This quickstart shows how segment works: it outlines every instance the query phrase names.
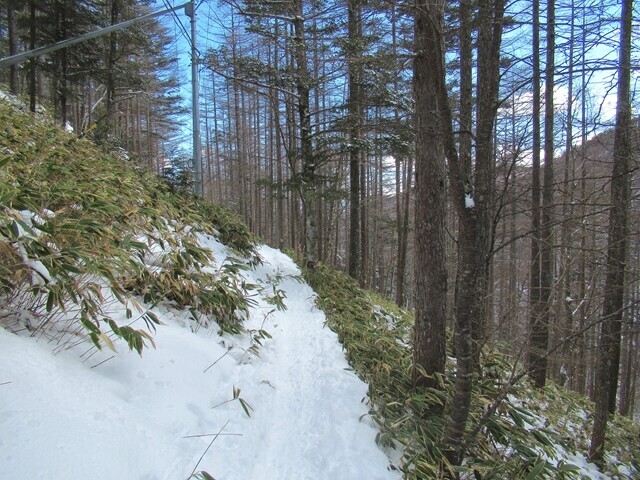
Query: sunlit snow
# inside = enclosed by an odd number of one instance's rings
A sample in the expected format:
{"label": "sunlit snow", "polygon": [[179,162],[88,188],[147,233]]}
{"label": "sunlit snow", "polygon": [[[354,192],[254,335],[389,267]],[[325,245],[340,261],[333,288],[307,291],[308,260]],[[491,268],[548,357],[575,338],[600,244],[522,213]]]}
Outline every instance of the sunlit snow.
{"label": "sunlit snow", "polygon": [[[401,472],[390,468],[388,453],[398,462],[402,452],[384,452],[375,444],[377,430],[368,419],[367,386],[351,371],[335,334],[325,327],[326,315],[315,307],[315,292],[300,279],[300,272],[289,257],[264,245],[258,250],[265,263],[243,273],[247,282],[257,286],[245,325],[247,332],[241,335],[220,334],[215,324],[209,328],[197,327],[189,313],[164,302],[152,309],[162,322],[153,338],[158,348],[145,348],[141,357],[121,342],[115,342],[117,351],[99,350],[70,334],[65,337],[56,332],[55,342],[36,332],[31,337],[25,327],[17,334],[0,327],[0,479],[43,478],[49,480],[156,480],[186,479],[203,470],[218,480],[400,480]],[[581,454],[570,453],[557,444],[552,455],[539,454],[552,464],[570,463],[578,468],[583,478],[598,480],[607,478]],[[217,264],[206,268],[216,270],[227,258],[227,249],[211,236],[199,235],[202,245],[212,250]],[[124,305],[107,299],[111,316],[120,324],[129,324]],[[287,311],[280,311],[266,300],[275,290],[283,292]],[[27,311],[14,312],[15,326],[32,324]],[[32,271],[46,280],[49,274],[30,259]],[[31,226],[31,217],[22,213],[24,222]],[[156,259],[154,253],[145,260],[152,264]],[[132,326],[142,328],[140,319]]]}
{"label": "sunlit snow", "polygon": [[465,208],[471,208],[475,207],[475,202],[473,198],[470,194],[465,194]]}
{"label": "sunlit snow", "polygon": [[[193,472],[206,471],[218,480],[400,479],[400,472],[389,470],[389,459],[375,443],[376,430],[367,419],[367,386],[350,371],[335,334],[324,327],[325,315],[314,306],[314,291],[296,278],[301,273],[289,258],[267,246],[258,249],[265,263],[246,273],[247,281],[264,287],[271,294],[273,281],[285,294],[286,311],[277,311],[260,294],[245,325],[249,333],[241,335],[218,335],[217,329],[195,328],[188,312],[164,304],[153,309],[163,323],[154,337],[158,349],[145,349],[141,357],[116,341],[117,352],[96,350],[87,343],[55,345],[42,336],[32,338],[0,328],[0,479],[45,478],[49,480],[101,479],[108,480],[187,479]],[[201,236],[202,243],[213,250],[217,261],[223,262],[227,250],[211,237]],[[266,330],[273,339],[263,338],[258,357],[248,350],[258,329]],[[123,323],[127,322],[124,311],[113,312],[113,318]]]}

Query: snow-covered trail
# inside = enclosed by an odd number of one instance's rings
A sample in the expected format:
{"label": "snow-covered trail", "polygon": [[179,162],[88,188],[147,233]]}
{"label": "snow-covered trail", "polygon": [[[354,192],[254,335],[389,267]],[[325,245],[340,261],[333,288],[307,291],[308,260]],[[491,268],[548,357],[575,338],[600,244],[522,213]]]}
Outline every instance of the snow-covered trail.
{"label": "snow-covered trail", "polygon": [[[262,285],[268,295],[273,280],[285,294],[286,311],[277,311],[261,297],[246,323],[249,334],[220,336],[206,328],[192,332],[188,313],[163,304],[154,310],[163,323],[154,337],[158,348],[144,350],[142,358],[119,343],[117,353],[106,351],[87,353],[87,344],[62,350],[57,356],[51,353],[55,345],[0,329],[0,479],[42,478],[49,480],[77,480],[88,478],[103,480],[185,480],[194,471],[206,471],[218,480],[381,480],[402,478],[400,472],[388,471],[388,459],[375,443],[376,429],[365,419],[367,386],[350,371],[335,334],[324,326],[325,315],[314,306],[313,290],[290,276],[300,274],[293,261],[278,251],[263,246],[259,250],[266,263],[245,274],[248,282]],[[264,338],[257,357],[247,351],[253,334],[263,327],[273,338]],[[214,238],[203,236],[202,245],[212,249],[218,263],[224,259],[227,251]],[[232,393],[239,390],[239,396],[252,408],[250,418]],[[124,311],[112,312],[117,322],[127,322]]]}
{"label": "snow-covered trail", "polygon": [[263,246],[260,253],[267,262],[255,272],[259,280],[275,275],[284,277],[278,287],[285,292],[287,310],[272,313],[264,327],[273,337],[261,350],[260,357],[252,362],[254,385],[245,385],[248,400],[256,389],[262,390],[259,403],[250,402],[253,408],[250,431],[261,446],[239,470],[229,474],[229,478],[253,480],[272,479],[298,479],[367,480],[401,478],[397,473],[387,471],[388,458],[375,445],[376,430],[365,420],[358,421],[369,409],[364,402],[368,387],[350,371],[335,334],[324,326],[326,319],[323,312],[314,307],[314,293],[308,285],[300,283],[291,277],[300,273],[291,260],[275,250]]}
{"label": "snow-covered trail", "polygon": [[[255,463],[239,478],[256,479],[270,478],[311,479],[323,478],[338,479],[371,479],[398,478],[382,468],[388,460],[380,451],[377,460],[364,463],[360,459],[370,457],[376,431],[368,425],[357,420],[368,410],[362,402],[368,389],[350,370],[335,336],[328,328],[324,328],[325,315],[314,306],[314,294],[311,288],[288,277],[280,286],[286,293],[287,312],[278,312],[273,321],[274,348],[264,354],[264,374],[273,376],[269,380],[273,385],[267,403],[256,408],[256,423],[262,426],[264,447],[255,458]],[[272,262],[283,261],[276,268],[284,273],[293,274],[299,273],[288,259],[282,259],[276,251],[260,252]],[[259,414],[265,417],[258,420]]]}

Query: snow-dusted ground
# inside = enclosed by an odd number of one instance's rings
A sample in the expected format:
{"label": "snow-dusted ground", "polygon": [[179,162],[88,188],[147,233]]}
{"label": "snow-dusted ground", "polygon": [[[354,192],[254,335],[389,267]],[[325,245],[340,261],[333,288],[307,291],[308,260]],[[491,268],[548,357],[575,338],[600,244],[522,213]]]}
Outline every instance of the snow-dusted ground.
{"label": "snow-dusted ground", "polygon": [[[57,345],[0,329],[0,479],[91,479],[119,480],[186,479],[195,471],[206,471],[218,480],[300,480],[309,479],[354,480],[399,479],[402,474],[388,469],[389,459],[374,441],[377,432],[367,420],[366,387],[349,369],[335,334],[324,327],[325,315],[314,306],[314,292],[291,276],[300,274],[292,260],[275,250],[262,246],[259,251],[266,263],[244,274],[249,282],[264,286],[266,294],[272,293],[271,280],[286,294],[287,311],[277,311],[260,296],[245,325],[249,334],[218,336],[216,328],[193,331],[188,313],[163,304],[153,310],[163,322],[154,337],[157,347],[145,349],[141,357],[120,342],[116,343],[117,353],[96,350],[86,343],[52,354]],[[273,337],[263,338],[258,357],[249,351],[252,336],[261,328]],[[218,263],[226,256],[224,247],[211,237],[202,237],[203,244],[213,250]],[[114,313],[114,319],[127,324],[123,311]]]}

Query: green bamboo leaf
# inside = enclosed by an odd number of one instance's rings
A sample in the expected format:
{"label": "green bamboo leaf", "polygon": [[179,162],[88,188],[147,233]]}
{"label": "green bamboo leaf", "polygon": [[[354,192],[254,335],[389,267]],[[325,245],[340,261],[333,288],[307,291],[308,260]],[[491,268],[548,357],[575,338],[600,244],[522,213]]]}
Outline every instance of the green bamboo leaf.
{"label": "green bamboo leaf", "polygon": [[101,344],[100,344],[98,335],[94,333],[90,333],[90,338],[95,347],[99,350],[101,350]]}
{"label": "green bamboo leaf", "polygon": [[90,332],[90,334],[100,335],[102,333],[98,327],[96,325],[83,315],[80,321],[84,328]]}
{"label": "green bamboo leaf", "polygon": [[240,398],[239,397],[239,401],[244,411],[248,417],[251,417],[251,415],[250,411],[253,411],[253,409],[244,399]]}
{"label": "green bamboo leaf", "polygon": [[113,293],[113,296],[117,298],[120,303],[124,304],[125,302],[124,296],[123,296],[121,290],[120,292],[120,288],[112,287],[111,288],[111,293]]}
{"label": "green bamboo leaf", "polygon": [[120,329],[113,319],[108,319],[107,321],[110,326],[110,327],[114,334],[121,336]]}
{"label": "green bamboo leaf", "polygon": [[525,480],[534,480],[538,478],[540,474],[545,470],[546,464],[544,461],[538,460],[534,466],[528,474]]}
{"label": "green bamboo leaf", "polygon": [[143,330],[138,330],[138,333],[141,335],[141,340],[142,338],[142,337],[147,338],[150,342],[153,348],[155,349],[156,347],[155,341],[154,340],[150,334]]}
{"label": "green bamboo leaf", "polygon": [[532,430],[531,432],[534,436],[538,442],[545,446],[550,447],[554,447],[554,444],[544,432],[536,430]]}
{"label": "green bamboo leaf", "polygon": [[6,205],[15,197],[16,193],[14,189],[6,189],[4,185],[3,185],[1,190],[0,191],[0,204],[5,205]]}
{"label": "green bamboo leaf", "polygon": [[14,219],[11,223],[11,233],[13,234],[13,238],[17,239],[20,235],[20,230],[18,224]]}
{"label": "green bamboo leaf", "polygon": [[83,270],[74,265],[70,263],[66,263],[62,266],[64,270],[70,273],[77,274],[81,274],[85,273]]}
{"label": "green bamboo leaf", "polygon": [[53,308],[55,300],[55,293],[52,289],[49,293],[47,298],[46,309],[47,312],[51,312]]}
{"label": "green bamboo leaf", "polygon": [[145,314],[146,317],[154,323],[160,325],[161,325],[161,321],[159,319],[156,314],[151,311],[147,311]]}
{"label": "green bamboo leaf", "polygon": [[107,335],[102,332],[100,332],[98,336],[102,341],[111,351],[116,352],[115,346],[114,345],[111,340]]}

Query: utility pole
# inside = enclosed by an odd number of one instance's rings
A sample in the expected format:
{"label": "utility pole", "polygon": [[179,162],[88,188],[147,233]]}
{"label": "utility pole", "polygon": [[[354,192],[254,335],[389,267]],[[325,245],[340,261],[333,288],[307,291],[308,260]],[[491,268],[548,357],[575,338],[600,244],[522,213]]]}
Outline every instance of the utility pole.
{"label": "utility pole", "polygon": [[185,5],[185,14],[190,17],[191,29],[191,52],[192,74],[192,115],[193,137],[193,152],[194,174],[194,193],[199,196],[203,195],[202,180],[202,169],[201,156],[202,152],[201,145],[200,122],[199,97],[198,64],[196,41],[197,35],[195,6],[193,1]]}

